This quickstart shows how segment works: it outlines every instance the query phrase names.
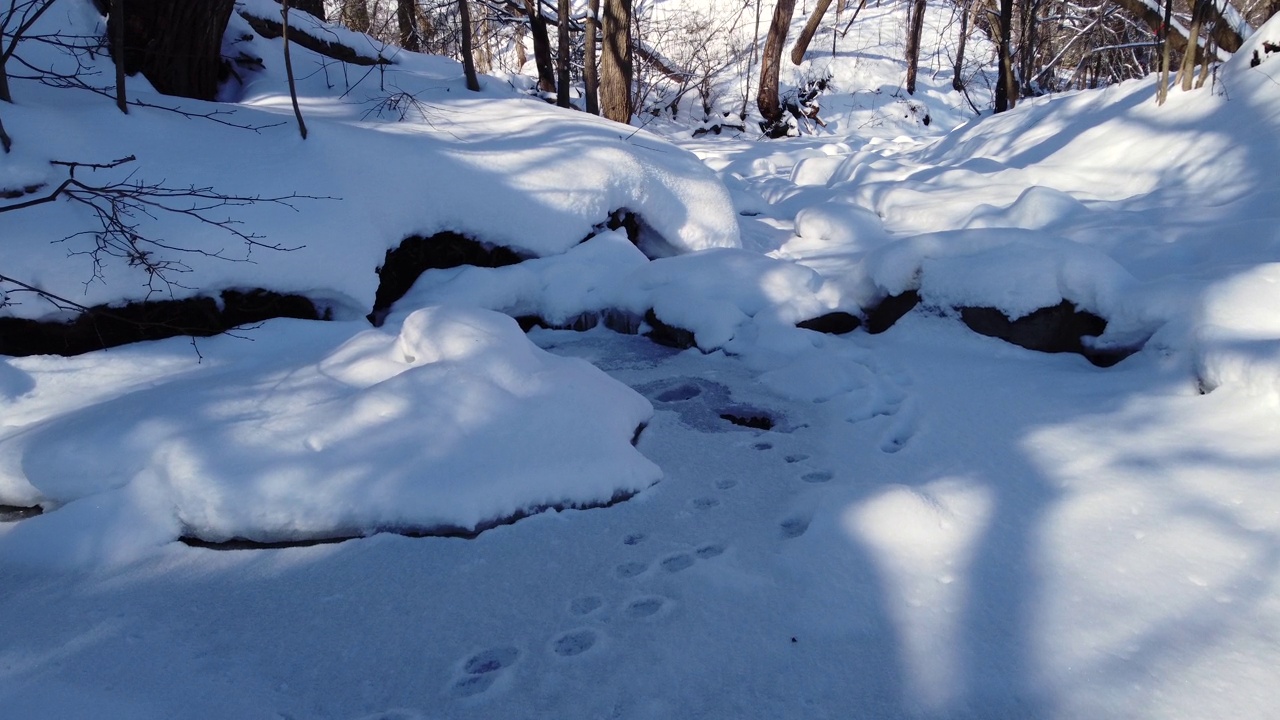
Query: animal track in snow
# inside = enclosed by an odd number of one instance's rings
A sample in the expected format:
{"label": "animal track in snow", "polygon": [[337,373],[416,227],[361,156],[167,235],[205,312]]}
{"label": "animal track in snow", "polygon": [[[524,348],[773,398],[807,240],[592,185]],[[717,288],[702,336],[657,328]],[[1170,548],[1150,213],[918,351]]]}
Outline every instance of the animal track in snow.
{"label": "animal track in snow", "polygon": [[563,633],[552,640],[552,649],[555,654],[561,657],[571,657],[582,654],[590,649],[597,643],[598,637],[596,631],[588,628],[581,628]]}
{"label": "animal track in snow", "polygon": [[739,481],[732,479],[722,479],[715,482],[715,487],[720,490],[727,490],[737,486]]}
{"label": "animal track in snow", "polygon": [[801,478],[805,483],[818,484],[829,482],[834,476],[830,471],[821,470],[807,473],[801,476]]}
{"label": "animal track in snow", "polygon": [[706,560],[716,557],[724,553],[726,549],[725,545],[717,544],[708,544],[698,547],[695,551],[695,555],[700,559]]}
{"label": "animal track in snow", "polygon": [[572,615],[579,616],[583,616],[588,615],[598,610],[603,604],[603,598],[598,595],[588,595],[573,599],[569,604],[569,611]]}
{"label": "animal track in snow", "polygon": [[512,646],[501,646],[484,650],[468,658],[464,665],[464,671],[470,675],[481,675],[491,673],[510,666],[519,658],[519,650]]}
{"label": "animal track in snow", "polygon": [[762,451],[769,450],[773,448],[773,444],[766,442],[759,442],[752,445],[753,449]]}
{"label": "animal track in snow", "polygon": [[667,573],[678,573],[690,567],[694,564],[694,559],[691,555],[684,553],[678,553],[667,557],[660,561],[660,565]]}
{"label": "animal track in snow", "polygon": [[797,538],[803,535],[807,532],[811,521],[809,517],[794,516],[783,520],[780,524],[782,535],[785,539],[792,539]]}
{"label": "animal track in snow", "polygon": [[784,458],[786,463],[793,464],[807,459],[811,456],[801,453],[797,454],[788,455]]}
{"label": "animal track in snow", "polygon": [[721,502],[717,499],[712,497],[700,497],[692,500],[691,503],[696,509],[704,511],[718,506]]}
{"label": "animal track in snow", "polygon": [[666,599],[658,596],[646,596],[634,599],[627,603],[624,609],[624,613],[628,618],[635,619],[639,619],[651,617],[657,614],[665,607],[667,603]]}
{"label": "animal track in snow", "polygon": [[630,546],[634,546],[639,544],[645,540],[647,536],[645,533],[639,532],[627,534],[623,539],[623,544]]}
{"label": "animal track in snow", "polygon": [[916,432],[915,409],[914,403],[909,400],[903,403],[902,411],[895,417],[882,438],[879,446],[882,452],[889,453],[895,453],[903,448]]}
{"label": "animal track in snow", "polygon": [[512,646],[500,646],[480,651],[465,660],[463,666],[464,675],[453,682],[450,690],[456,697],[470,697],[487,691],[495,682],[498,672],[514,664],[521,654],[518,649]]}
{"label": "animal track in snow", "polygon": [[626,579],[635,577],[643,573],[648,569],[648,565],[644,562],[633,561],[620,564],[615,567],[615,575],[620,578]]}

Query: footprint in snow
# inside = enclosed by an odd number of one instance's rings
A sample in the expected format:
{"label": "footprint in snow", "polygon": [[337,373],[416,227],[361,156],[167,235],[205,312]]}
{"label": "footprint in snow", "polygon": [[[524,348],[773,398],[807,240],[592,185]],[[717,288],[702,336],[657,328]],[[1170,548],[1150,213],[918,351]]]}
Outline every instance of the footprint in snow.
{"label": "footprint in snow", "polygon": [[692,500],[691,503],[696,510],[705,511],[711,509],[719,505],[721,503],[718,499],[711,497],[700,497]]}
{"label": "footprint in snow", "polygon": [[879,446],[881,451],[890,454],[900,451],[916,433],[915,408],[914,404],[908,400],[903,405],[902,411],[895,417],[882,438]]}
{"label": "footprint in snow", "polygon": [[588,628],[580,628],[563,633],[554,638],[551,643],[551,649],[559,657],[571,657],[579,655],[589,650],[596,645],[598,638],[598,632]]}
{"label": "footprint in snow", "polygon": [[463,676],[454,681],[450,689],[455,697],[471,697],[482,693],[491,688],[498,676],[498,672],[514,664],[521,654],[517,648],[510,646],[501,646],[481,651],[467,658],[463,664]]}
{"label": "footprint in snow", "polygon": [[784,458],[786,463],[793,464],[808,459],[809,455],[800,453],[802,454],[796,454],[788,455]]}
{"label": "footprint in snow", "polygon": [[811,519],[803,516],[795,516],[784,519],[779,526],[784,539],[795,539],[805,534],[810,526]]}
{"label": "footprint in snow", "polygon": [[738,481],[733,479],[727,479],[716,480],[715,487],[720,490],[726,490],[734,488],[738,485]]}
{"label": "footprint in snow", "polygon": [[768,442],[758,442],[752,445],[754,450],[764,451],[769,450],[773,448],[772,444]]}
{"label": "footprint in snow", "polygon": [[643,573],[648,569],[648,565],[643,562],[632,561],[617,565],[615,568],[615,575],[620,578],[625,579],[633,578]]}
{"label": "footprint in snow", "polygon": [[820,484],[828,482],[835,476],[829,471],[821,470],[823,471],[815,471],[807,473],[801,476],[801,478],[804,482],[812,484]]}
{"label": "footprint in snow", "polygon": [[571,600],[569,604],[569,613],[575,616],[583,616],[591,614],[595,612],[601,608],[604,602],[602,597],[598,595],[587,595]]}
{"label": "footprint in snow", "polygon": [[668,604],[665,598],[658,596],[644,596],[629,601],[625,606],[623,611],[626,616],[631,619],[642,619],[652,617],[656,615],[664,609]]}
{"label": "footprint in snow", "polygon": [[724,553],[726,549],[724,545],[712,543],[700,546],[695,551],[696,558],[707,560],[718,556]]}
{"label": "footprint in snow", "polygon": [[634,532],[636,533],[631,533],[625,536],[622,541],[624,545],[633,546],[638,545],[646,539],[646,534],[641,532]]}
{"label": "footprint in snow", "polygon": [[693,557],[686,553],[677,553],[661,560],[660,565],[666,572],[674,574],[682,571],[692,566],[695,562]]}

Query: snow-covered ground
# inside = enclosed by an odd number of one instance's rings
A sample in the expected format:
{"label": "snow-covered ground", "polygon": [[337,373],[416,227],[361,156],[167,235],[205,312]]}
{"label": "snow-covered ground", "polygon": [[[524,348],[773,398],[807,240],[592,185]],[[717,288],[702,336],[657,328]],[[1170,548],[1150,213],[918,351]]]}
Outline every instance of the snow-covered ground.
{"label": "snow-covered ground", "polygon": [[[0,524],[0,716],[20,718],[983,718],[1270,718],[1280,700],[1280,297],[1280,57],[1249,66],[1252,49],[1280,39],[1279,21],[1260,29],[1208,87],[1155,106],[1150,81],[1024,103],[1008,115],[969,122],[942,74],[918,100],[936,122],[857,106],[858,93],[831,97],[828,129],[778,143],[722,136],[694,140],[669,123],[639,133],[520,97],[490,77],[483,95],[466,95],[455,63],[407,56],[389,75],[419,94],[429,112],[402,120],[365,115],[384,91],[359,84],[356,102],[309,74],[303,98],[313,136],[302,142],[288,124],[252,133],[139,109],[125,119],[104,99],[14,83],[20,106],[0,108],[16,149],[0,160],[0,184],[18,187],[58,176],[48,159],[99,161],[137,153],[140,173],[237,192],[342,197],[244,209],[252,229],[297,252],[254,252],[254,264],[193,260],[189,288],[270,287],[325,298],[341,311],[332,323],[280,319],[195,343],[180,337],[70,357],[0,358],[0,505],[44,507],[44,515]],[[108,264],[94,284],[54,240],[83,228],[85,217],[63,203],[1,216],[4,273],[88,303],[145,296],[125,263]],[[385,251],[407,235],[453,230],[536,257],[506,268],[428,270],[377,329],[365,323]],[[1041,354],[969,331],[957,308],[993,307],[1013,319],[1066,300],[1109,321],[1094,346],[1139,351],[1105,370],[1074,354]],[[898,23],[889,5],[870,8],[832,67],[840,88],[892,84],[892,61],[866,52]],[[915,290],[923,303],[882,334],[823,335],[794,325],[835,310],[863,316],[885,297]],[[697,347],[681,351],[608,329],[520,331],[512,317],[536,316],[555,326],[604,315],[637,323],[647,315],[693,333]],[[258,126],[292,118],[271,62],[237,94],[237,118]],[[660,242],[642,250],[600,224],[619,207],[637,211]],[[234,539],[271,543],[349,539],[268,550],[199,547]],[[1,312],[39,318],[48,308],[24,293]],[[183,232],[160,218],[151,232]]]}

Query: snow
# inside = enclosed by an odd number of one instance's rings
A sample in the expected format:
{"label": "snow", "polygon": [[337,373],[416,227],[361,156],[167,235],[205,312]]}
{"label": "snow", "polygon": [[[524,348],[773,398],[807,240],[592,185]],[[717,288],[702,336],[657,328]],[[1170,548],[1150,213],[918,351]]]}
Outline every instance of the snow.
{"label": "snow", "polygon": [[[620,718],[1268,718],[1280,702],[1280,495],[1280,315],[1277,57],[1257,49],[1280,38],[1280,19],[1260,27],[1207,87],[1155,104],[1152,80],[1025,101],[1009,113],[971,120],[945,72],[923,73],[914,99],[892,97],[902,6],[869,6],[835,57],[806,60],[836,73],[822,132],[778,142],[688,134],[665,120],[642,132],[543,105],[485,77],[482,94],[465,94],[454,62],[399,53],[387,77],[427,101],[427,113],[400,121],[364,114],[380,94],[367,79],[348,91],[335,69],[307,76],[302,97],[314,135],[302,142],[288,125],[252,133],[138,108],[125,119],[104,99],[14,82],[19,105],[3,109],[16,149],[0,163],[0,185],[55,180],[48,158],[110,159],[136,150],[139,173],[255,194],[305,193],[343,198],[232,209],[249,227],[298,252],[253,252],[254,264],[190,260],[189,288],[268,286],[332,299],[341,311],[332,323],[277,319],[208,339],[173,338],[70,357],[0,357],[0,506],[43,506],[44,515],[0,523],[0,616],[17,620],[0,624],[0,706],[13,717]],[[61,202],[2,217],[0,270],[95,303],[146,294],[116,263],[95,283],[56,240],[85,227],[77,207]],[[385,251],[409,234],[450,229],[532,256],[511,267],[428,270],[375,329],[365,321]],[[995,307],[1012,319],[1066,301],[1109,321],[1094,346],[1137,351],[1107,370],[1073,354],[1040,354],[971,332],[956,317],[958,307]],[[612,312],[638,319],[647,314],[695,334],[697,347],[681,352],[605,328],[521,332],[513,317],[535,315],[556,327]],[[865,316],[883,299],[911,289],[923,302],[886,332],[826,336],[795,324],[837,310]],[[235,94],[237,117],[257,124],[291,117],[271,62]],[[637,212],[675,255],[649,258],[620,231],[596,227],[621,206]],[[197,541],[348,541],[222,552],[180,542]],[[40,316],[48,307],[7,286],[17,316]],[[97,23],[85,2],[56,22]],[[740,426],[733,418],[768,418],[770,431]],[[945,70],[945,40],[928,60]]]}

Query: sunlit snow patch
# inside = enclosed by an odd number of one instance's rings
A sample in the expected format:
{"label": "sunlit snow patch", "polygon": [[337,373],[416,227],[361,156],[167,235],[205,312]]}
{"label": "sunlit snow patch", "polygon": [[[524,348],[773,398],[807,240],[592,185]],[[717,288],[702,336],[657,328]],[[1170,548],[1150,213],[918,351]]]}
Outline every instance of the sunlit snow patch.
{"label": "sunlit snow patch", "polygon": [[384,530],[461,535],[544,508],[596,506],[633,494],[659,480],[661,471],[630,444],[637,431],[653,414],[648,401],[582,360],[552,356],[529,342],[512,319],[485,310],[433,307],[408,315],[397,335],[377,330],[359,333],[320,361],[227,383],[227,376],[181,381],[72,413],[0,446],[6,466],[20,463],[31,483],[56,510],[23,523],[0,540],[9,557],[67,554],[73,561],[124,560],[183,535],[211,542],[244,539],[267,543],[361,535]]}

